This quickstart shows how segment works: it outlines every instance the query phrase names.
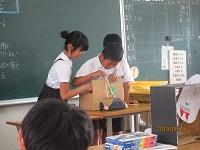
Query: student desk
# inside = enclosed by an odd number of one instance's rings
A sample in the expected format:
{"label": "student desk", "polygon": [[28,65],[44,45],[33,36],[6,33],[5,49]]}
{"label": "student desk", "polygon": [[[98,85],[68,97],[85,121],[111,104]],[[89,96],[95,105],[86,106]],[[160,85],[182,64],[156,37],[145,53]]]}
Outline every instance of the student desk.
{"label": "student desk", "polygon": [[198,141],[191,143],[180,146],[178,146],[178,150],[198,150],[200,146],[200,140],[199,139]]}
{"label": "student desk", "polygon": [[[18,132],[21,127],[22,122],[20,121],[7,121],[6,124],[15,126],[17,129]],[[93,120],[99,120],[103,118],[101,116],[89,115],[89,117]]]}
{"label": "student desk", "polygon": [[101,116],[90,115],[88,114],[91,120],[99,120],[104,118]]}
{"label": "student desk", "polygon": [[[128,115],[135,115],[135,116],[141,113],[145,112],[149,112],[151,111],[150,104],[151,103],[140,103],[137,105],[129,105],[129,108],[125,109],[114,110],[106,111],[101,111],[87,110],[86,112],[90,115],[99,116],[103,116],[101,117],[106,119],[107,135],[108,136],[113,135],[112,128],[112,118],[122,117]],[[137,122],[135,119],[134,124],[135,122],[135,128],[137,123]],[[133,117],[136,118],[138,117]]]}
{"label": "student desk", "polygon": [[[192,143],[191,143],[179,146],[178,145],[178,150],[198,150],[200,146],[200,140],[197,141]],[[92,146],[87,149],[89,150],[105,150],[105,146],[103,145],[99,145],[97,146]],[[151,149],[153,150],[153,146]]]}
{"label": "student desk", "polygon": [[21,127],[22,122],[20,121],[7,121],[6,124],[15,126],[17,129],[18,132]]}

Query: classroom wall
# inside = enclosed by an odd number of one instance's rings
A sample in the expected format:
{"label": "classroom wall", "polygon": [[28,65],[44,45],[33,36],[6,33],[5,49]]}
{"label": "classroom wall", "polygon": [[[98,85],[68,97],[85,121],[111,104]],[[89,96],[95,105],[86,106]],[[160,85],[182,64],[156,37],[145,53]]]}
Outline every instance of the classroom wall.
{"label": "classroom wall", "polygon": [[[36,100],[28,103],[13,104],[12,102],[19,101],[15,98],[38,96],[39,86],[35,86],[34,84],[45,80],[46,76],[44,72],[47,72],[51,64],[47,60],[52,60],[58,55],[56,50],[63,46],[63,41],[56,37],[57,34],[64,29],[71,31],[75,29],[80,30],[87,35],[90,41],[90,54],[84,55],[81,61],[84,61],[90,57],[94,57],[102,47],[102,40],[106,33],[116,33],[120,34],[120,19],[119,0],[89,0],[85,1],[69,0],[67,2],[63,0],[58,2],[53,0],[49,4],[47,0],[40,1],[38,0],[33,1],[19,0],[19,10],[14,14],[4,13],[0,15],[0,26],[2,34],[6,43],[12,43],[8,46],[11,53],[16,51],[17,55],[13,58],[20,61],[20,65],[28,66],[26,70],[37,68],[37,71],[31,70],[24,74],[23,71],[26,67],[13,72],[10,68],[4,69],[8,72],[7,76],[11,76],[11,78],[5,78],[8,80],[1,81],[0,98],[0,150],[17,150],[19,149],[17,141],[17,131],[15,127],[6,124],[6,120],[21,120],[32,106],[33,106]],[[13,1],[3,1],[1,4],[5,4],[5,10],[10,8],[10,3],[14,4]],[[41,60],[42,62],[46,59],[46,63],[39,63],[40,61],[35,62],[37,53],[34,52],[40,52],[37,60],[43,56]],[[30,76],[34,76],[34,83],[29,79],[30,83],[23,84],[27,78],[32,79]],[[74,69],[79,67],[82,63],[78,62],[73,64]],[[18,90],[24,94],[18,95],[18,93],[11,91],[13,90]],[[72,103],[78,104],[78,100],[77,97]],[[35,64],[39,64],[41,70],[39,71]],[[11,58],[4,57],[5,62]],[[12,37],[8,36],[12,33],[16,33]],[[33,38],[36,34],[34,42],[30,42]],[[17,36],[17,42],[12,40]],[[46,55],[45,49],[48,49],[48,55]],[[80,11],[73,11],[74,8],[78,9]],[[24,35],[21,31],[26,31]],[[28,39],[26,35],[31,35]],[[26,56],[30,53],[30,58]],[[9,98],[10,102],[5,101]],[[4,8],[4,5],[2,5],[0,8]],[[48,21],[48,27],[45,25]],[[18,37],[22,35],[25,38]],[[16,80],[16,78],[21,78],[20,80]],[[15,86],[19,86],[19,88],[14,88]],[[46,66],[44,69],[41,65]],[[29,92],[25,91],[30,88]],[[5,28],[3,23],[5,20]],[[15,83],[19,81],[19,85]],[[41,71],[43,73],[37,74]],[[19,59],[21,58],[27,58],[25,59]],[[24,64],[22,61],[26,61]],[[14,82],[10,81],[14,79]],[[32,86],[26,86],[30,84]],[[5,104],[3,103],[8,103],[9,105]],[[28,42],[23,42],[27,40]],[[54,41],[53,43],[49,41]],[[57,11],[58,6],[59,10]],[[44,53],[44,55],[40,53]],[[33,59],[33,61],[29,60]]]}
{"label": "classroom wall", "polygon": [[[64,0],[55,1],[44,0],[4,0],[0,0],[0,86],[0,101],[3,101],[7,99],[14,99],[34,97],[37,96],[40,91],[47,76],[47,74],[54,60],[63,49],[65,40],[61,38],[59,33],[64,30],[68,30],[70,32],[76,30],[83,32],[88,37],[89,43],[89,50],[77,61],[73,61],[73,65],[72,76],[79,69],[80,65],[87,60],[97,55],[103,49],[103,39],[106,34],[111,33],[116,33],[120,34],[120,16],[119,1],[117,0]],[[16,3],[14,1],[18,1],[20,10],[18,14],[1,14],[1,8],[7,9]],[[2,22],[5,24],[3,28]]]}
{"label": "classroom wall", "polygon": [[[31,102],[33,103],[20,104],[10,105],[0,106],[0,150],[19,150],[19,147],[17,141],[17,130],[14,126],[6,124],[6,121],[12,121],[22,120],[25,115],[28,111],[35,103],[35,102]],[[78,97],[73,99],[68,101],[68,103],[73,104],[79,105]],[[36,99],[34,100],[36,101]]]}
{"label": "classroom wall", "polygon": [[17,150],[19,149],[17,141],[17,130],[14,126],[8,125],[6,123],[7,120],[22,120],[22,119],[30,108],[32,107],[34,103],[30,103],[28,104],[10,105],[5,106],[1,106],[0,109],[0,145],[0,149],[3,150]]}

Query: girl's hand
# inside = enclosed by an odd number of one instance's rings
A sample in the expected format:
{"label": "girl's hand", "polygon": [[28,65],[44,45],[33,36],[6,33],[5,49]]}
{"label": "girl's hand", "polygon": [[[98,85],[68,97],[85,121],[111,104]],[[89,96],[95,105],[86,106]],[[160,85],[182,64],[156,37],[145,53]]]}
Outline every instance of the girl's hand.
{"label": "girl's hand", "polygon": [[81,92],[80,93],[92,92],[92,84],[90,83],[86,84],[83,84],[81,87]]}
{"label": "girl's hand", "polygon": [[119,78],[114,74],[110,74],[112,75],[109,75],[108,79],[112,82],[114,82]]}

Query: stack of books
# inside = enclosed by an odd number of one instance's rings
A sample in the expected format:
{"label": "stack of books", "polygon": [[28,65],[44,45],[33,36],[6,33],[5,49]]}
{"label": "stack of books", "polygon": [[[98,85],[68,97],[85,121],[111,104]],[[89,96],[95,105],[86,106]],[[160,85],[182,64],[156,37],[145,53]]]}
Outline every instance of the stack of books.
{"label": "stack of books", "polygon": [[152,147],[157,145],[157,135],[153,134],[150,134],[142,132],[137,132],[133,133],[130,133],[118,135],[106,137],[105,149],[108,150],[141,150],[147,148]]}

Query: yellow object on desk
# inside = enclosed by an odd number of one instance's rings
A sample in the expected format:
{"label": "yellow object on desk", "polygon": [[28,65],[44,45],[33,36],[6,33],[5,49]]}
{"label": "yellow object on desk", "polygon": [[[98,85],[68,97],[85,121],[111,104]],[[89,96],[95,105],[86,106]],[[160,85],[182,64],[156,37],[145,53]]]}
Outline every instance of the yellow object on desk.
{"label": "yellow object on desk", "polygon": [[129,98],[130,104],[132,101],[145,102],[149,102],[150,88],[152,86],[157,86],[164,85],[168,84],[168,81],[136,81],[132,83],[131,82],[129,93]]}
{"label": "yellow object on desk", "polygon": [[132,83],[131,84],[130,91],[129,91],[130,93],[141,94],[150,94],[150,87],[153,86],[157,86],[164,85],[168,84],[168,81],[136,81]]}

